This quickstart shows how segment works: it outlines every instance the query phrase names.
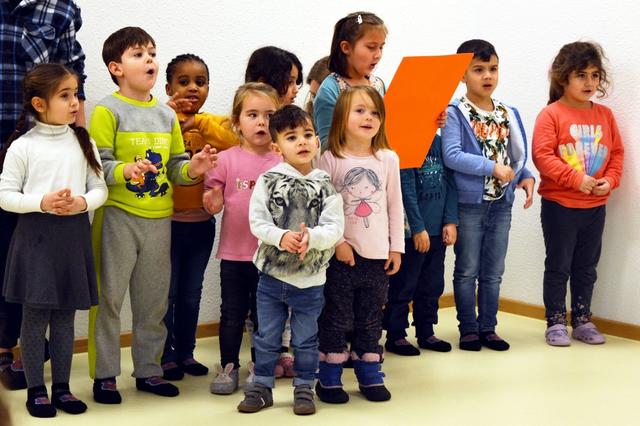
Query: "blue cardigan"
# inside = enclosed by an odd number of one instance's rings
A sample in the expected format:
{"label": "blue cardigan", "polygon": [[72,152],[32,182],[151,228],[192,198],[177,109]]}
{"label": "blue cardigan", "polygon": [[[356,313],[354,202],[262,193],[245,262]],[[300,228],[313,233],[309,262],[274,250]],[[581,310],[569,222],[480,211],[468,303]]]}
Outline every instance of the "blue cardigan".
{"label": "blue cardigan", "polygon": [[[454,170],[454,177],[457,189],[459,203],[482,204],[484,191],[484,176],[491,176],[496,163],[483,155],[481,148],[466,116],[466,113],[458,98],[447,107],[448,118],[446,126],[442,130],[443,159],[446,166]],[[527,143],[525,131],[518,111],[514,108],[507,106],[509,125],[509,140],[507,150],[511,165],[515,172],[515,177],[505,189],[503,198],[507,203],[513,204],[516,185],[524,179],[533,177],[532,173],[525,167],[527,159]]]}
{"label": "blue cardigan", "polygon": [[405,237],[409,238],[414,234],[426,230],[430,237],[441,235],[443,224],[458,224],[458,199],[452,171],[444,166],[442,155],[441,137],[436,134],[430,149],[421,167],[415,168],[401,169],[401,175],[402,195],[408,226],[405,230]]}

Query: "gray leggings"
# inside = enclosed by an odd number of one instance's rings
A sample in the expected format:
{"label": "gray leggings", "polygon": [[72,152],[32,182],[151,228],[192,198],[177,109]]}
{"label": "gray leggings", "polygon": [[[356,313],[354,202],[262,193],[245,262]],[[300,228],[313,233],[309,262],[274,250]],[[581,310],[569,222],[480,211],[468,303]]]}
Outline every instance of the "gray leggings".
{"label": "gray leggings", "polygon": [[48,325],[50,327],[49,348],[51,359],[52,383],[69,383],[69,378],[73,352],[75,310],[63,310],[41,309],[23,305],[23,317],[20,340],[23,364],[28,387],[31,388],[44,385],[44,358],[45,334]]}

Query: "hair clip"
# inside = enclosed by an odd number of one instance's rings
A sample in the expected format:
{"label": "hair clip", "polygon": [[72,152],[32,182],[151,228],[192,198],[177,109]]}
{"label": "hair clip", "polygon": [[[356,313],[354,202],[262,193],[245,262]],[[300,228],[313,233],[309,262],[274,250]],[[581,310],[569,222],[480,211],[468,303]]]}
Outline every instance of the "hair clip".
{"label": "hair clip", "polygon": [[362,17],[359,13],[357,17],[357,22],[359,25],[363,23]]}

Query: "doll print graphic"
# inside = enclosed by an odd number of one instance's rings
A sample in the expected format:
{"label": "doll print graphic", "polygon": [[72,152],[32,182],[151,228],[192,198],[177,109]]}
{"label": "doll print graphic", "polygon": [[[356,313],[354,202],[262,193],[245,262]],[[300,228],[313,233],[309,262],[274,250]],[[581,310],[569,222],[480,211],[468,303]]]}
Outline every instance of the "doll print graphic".
{"label": "doll print graphic", "polygon": [[378,214],[381,208],[378,202],[383,194],[381,181],[377,174],[372,170],[361,167],[357,167],[350,170],[345,174],[340,191],[344,201],[344,213],[346,218],[351,219],[356,219],[361,218],[366,229],[370,227],[369,217],[373,214]]}

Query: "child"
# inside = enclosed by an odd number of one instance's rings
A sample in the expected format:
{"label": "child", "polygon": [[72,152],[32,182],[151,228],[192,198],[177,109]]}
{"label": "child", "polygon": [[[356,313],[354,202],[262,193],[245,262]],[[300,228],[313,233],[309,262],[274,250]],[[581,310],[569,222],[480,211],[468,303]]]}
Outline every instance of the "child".
{"label": "child", "polygon": [[354,12],[339,20],[335,25],[328,65],[331,74],[323,81],[317,93],[314,103],[314,121],[322,143],[323,151],[327,146],[327,141],[332,123],[333,112],[339,93],[349,87],[360,85],[369,85],[373,87],[383,95],[386,91],[384,83],[380,78],[375,77],[372,73],[382,56],[382,50],[386,41],[387,29],[382,20],[373,13],[363,12]]}
{"label": "child", "polygon": [[217,167],[206,174],[204,204],[211,215],[220,212],[224,206],[219,247],[216,256],[221,259],[220,267],[221,297],[220,343],[221,365],[211,385],[211,392],[215,394],[232,394],[238,387],[239,352],[242,340],[244,323],[250,309],[253,323],[257,324],[255,297],[258,280],[258,271],[251,260],[258,246],[257,240],[251,233],[249,225],[249,201],[259,175],[281,162],[281,157],[271,149],[272,141],[268,131],[269,120],[278,108],[278,94],[272,87],[262,83],[247,83],[238,89],[234,98],[231,120],[241,139],[240,146],[233,147],[220,154]]}
{"label": "child", "polygon": [[546,250],[545,268],[543,285],[547,324],[546,341],[551,346],[569,346],[570,342],[566,324],[566,308],[565,303],[567,280],[571,279],[571,312],[572,338],[591,344],[602,344],[606,340],[591,321],[591,300],[596,277],[596,268],[600,257],[606,205],[612,190],[619,186],[622,173],[624,150],[615,119],[610,109],[590,100],[596,92],[605,97],[609,81],[603,65],[604,56],[600,45],[588,42],[575,42],[563,46],[555,58],[550,71],[550,95],[548,105],[539,114],[535,125],[533,141],[533,160],[540,173],[541,180],[539,192],[542,197],[541,219]]}
{"label": "child", "polygon": [[328,66],[329,57],[327,56],[316,61],[309,72],[306,81],[309,86],[309,91],[306,99],[304,105],[305,110],[313,117],[313,103],[319,88],[323,81],[330,73]]}
{"label": "child", "polygon": [[92,227],[93,241],[96,258],[100,296],[99,307],[92,309],[90,317],[89,342],[90,372],[94,380],[93,397],[98,403],[117,404],[122,400],[117,390],[115,377],[120,374],[120,313],[126,292],[129,287],[133,320],[132,356],[137,389],[163,396],[177,396],[178,388],[162,379],[163,372],[159,363],[167,332],[162,320],[167,311],[167,301],[170,283],[170,217],[173,213],[172,182],[180,184],[196,183],[199,176],[215,165],[215,151],[207,145],[189,160],[185,152],[179,124],[175,112],[151,95],[158,73],[155,42],[149,34],[139,27],[125,27],[110,35],[104,43],[102,56],[114,82],[119,86],[119,90],[103,99],[96,107],[92,115],[90,129],[99,149],[109,190],[109,196],[104,208],[97,210]]}
{"label": "child", "polygon": [[251,198],[249,215],[252,233],[261,241],[253,261],[261,272],[257,290],[258,328],[254,335],[256,354],[255,378],[245,388],[245,399],[237,406],[240,412],[255,412],[272,405],[273,372],[280,354],[281,337],[290,309],[291,313],[292,344],[295,354],[294,413],[301,415],[315,413],[314,395],[312,389],[318,364],[318,319],[324,302],[323,289],[326,268],[333,253],[333,247],[343,234],[344,226],[341,198],[336,192],[327,173],[312,166],[312,162],[319,147],[311,117],[297,106],[287,106],[274,114],[269,125],[271,136],[282,153],[285,161],[260,176]]}
{"label": "child", "polygon": [[407,341],[405,329],[409,326],[407,318],[409,311],[408,304],[413,301],[413,318],[419,347],[440,352],[447,352],[451,350],[450,344],[437,338],[434,334],[433,325],[437,323],[438,300],[444,289],[444,263],[447,246],[455,244],[457,234],[457,194],[451,171],[443,166],[441,140],[437,134],[420,169],[401,169],[402,198],[408,222],[405,226],[405,252],[399,272],[390,277],[388,300],[384,311],[383,326],[387,330],[385,347],[387,351],[402,355],[419,355],[420,351]]}
{"label": "child", "polygon": [[[37,64],[46,63],[60,63],[75,71],[80,77],[78,90],[79,108],[75,124],[85,127],[83,82],[86,78],[85,69],[85,54],[77,38],[77,32],[82,26],[82,19],[80,9],[73,0],[59,0],[52,2],[0,1],[0,35],[2,33],[0,66],[2,70],[0,97],[0,147],[3,147],[9,136],[15,131],[18,118],[23,110],[22,99],[23,81],[25,74]],[[0,296],[0,382],[9,390],[25,389],[27,385],[21,359],[13,359],[12,349],[17,345],[21,326],[22,306],[8,303]],[[3,282],[4,267],[13,231],[16,225],[18,215],[0,210],[0,283]],[[53,38],[49,37],[35,36],[35,34],[56,34]]]}
{"label": "child", "polygon": [[[269,85],[277,90],[279,97],[280,105],[292,105],[303,81],[302,66],[296,55],[288,51],[272,46],[267,46],[255,50],[249,58],[245,74],[245,82],[261,82]],[[290,320],[288,320],[282,338],[282,353],[274,373],[277,378],[284,377],[294,377],[295,373],[293,369],[294,360],[288,352],[291,337]],[[254,326],[249,318],[246,325],[251,334],[254,330]]]}
{"label": "child", "polygon": [[[448,112],[449,121],[442,131],[443,156],[445,165],[453,170],[458,193],[459,213],[458,236],[454,249],[456,256],[454,271],[454,294],[461,338],[459,345],[462,350],[479,351],[483,345],[491,349],[501,351],[509,349],[509,344],[495,333],[500,285],[504,271],[515,188],[524,188],[526,195],[525,209],[531,206],[534,181],[532,174],[526,169],[527,151],[526,136],[518,111],[490,97],[498,84],[498,57],[493,45],[483,40],[470,40],[461,44],[456,53],[474,53],[473,58],[462,79],[467,88],[466,94],[449,105]],[[478,314],[476,317],[476,279],[478,283]]]}
{"label": "child", "polygon": [[[204,273],[211,254],[215,233],[215,218],[204,210],[202,202],[204,182],[200,181],[193,186],[174,186],[174,213],[171,223],[171,283],[169,293],[169,305],[164,321],[168,331],[162,358],[163,378],[169,380],[181,380],[185,373],[197,376],[208,374],[208,368],[195,360],[193,356]],[[207,98],[209,90],[209,71],[205,62],[198,55],[184,54],[176,57],[168,64],[166,72],[167,83],[165,89],[173,102],[180,102],[181,107],[177,117],[181,123],[186,152],[191,156],[202,150],[207,143],[214,147],[218,152],[237,144],[237,137],[230,127],[229,118],[199,112]]]}
{"label": "child", "polygon": [[336,188],[342,195],[344,203],[345,225],[344,237],[336,247],[336,253],[329,266],[325,291],[326,304],[320,320],[320,356],[319,379],[315,390],[322,401],[332,403],[348,402],[348,395],[341,387],[342,362],[347,360],[345,333],[352,331],[351,356],[361,392],[370,401],[385,401],[392,397],[384,385],[381,369],[382,349],[379,343],[382,331],[383,307],[387,300],[389,277],[398,271],[404,249],[403,226],[403,211],[398,156],[389,148],[384,131],[385,111],[381,95],[371,86],[357,86],[345,90],[339,96],[334,113],[328,149],[321,157],[320,167],[329,173]]}
{"label": "child", "polygon": [[245,73],[245,83],[254,82],[260,82],[265,83],[275,88],[278,93],[281,105],[289,105],[293,103],[300,87],[303,81],[302,70],[302,66],[296,55],[288,51],[272,46],[268,46],[257,49],[253,52],[249,59]]}
{"label": "child", "polygon": [[[79,79],[75,73],[59,64],[45,64],[37,66],[24,77],[23,111],[5,159],[0,184],[0,208],[20,214],[8,254],[3,291],[6,301],[22,304],[23,316],[21,331],[22,358],[28,387],[27,409],[33,417],[54,417],[58,408],[73,415],[86,411],[87,406],[70,393],[69,381],[74,339],[74,318],[76,309],[86,310],[97,303],[96,275],[91,248],[90,228],[88,212],[102,205],[108,196],[97,149],[85,129],[74,125],[79,110],[78,89]],[[52,403],[48,398],[43,372],[45,335],[48,326],[50,330],[49,338],[52,372]],[[31,116],[36,119],[36,126],[27,132],[26,123]]]}

